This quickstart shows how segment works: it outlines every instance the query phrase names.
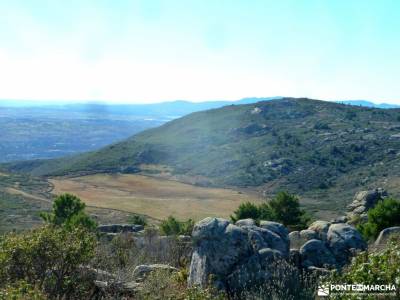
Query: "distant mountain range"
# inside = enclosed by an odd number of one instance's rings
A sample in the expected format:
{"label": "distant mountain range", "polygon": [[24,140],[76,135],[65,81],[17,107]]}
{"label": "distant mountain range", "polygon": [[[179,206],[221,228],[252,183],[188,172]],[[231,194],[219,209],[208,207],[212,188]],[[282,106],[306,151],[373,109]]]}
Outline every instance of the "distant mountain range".
{"label": "distant mountain range", "polygon": [[[264,97],[260,98],[254,97],[245,98],[233,101],[213,101],[193,102],[181,100],[148,104],[127,104],[97,103],[93,102],[83,103],[79,103],[57,102],[57,104],[50,102],[42,101],[34,102],[30,101],[8,100],[0,100],[0,107],[30,108],[32,109],[37,108],[64,112],[81,113],[110,114],[138,116],[149,116],[168,120],[182,116],[194,112],[210,109],[218,108],[229,105],[251,104],[261,101],[277,100],[284,97],[279,96],[273,97]],[[335,102],[349,105],[387,109],[392,108],[399,108],[399,105],[383,103],[379,104],[370,101],[362,100],[339,100]]]}
{"label": "distant mountain range", "polygon": [[60,159],[32,161],[8,164],[6,168],[10,171],[27,172],[33,175],[51,176],[62,175],[75,175],[91,173],[127,173],[146,172],[151,165],[151,175],[157,174],[158,165],[163,174],[177,180],[208,186],[231,186],[252,188],[272,193],[282,190],[287,190],[302,196],[309,207],[318,210],[339,210],[344,208],[346,199],[350,200],[356,190],[380,186],[387,187],[393,192],[399,193],[400,155],[400,109],[381,109],[340,104],[332,102],[305,99],[284,98],[242,105],[235,105],[193,113],[155,128],[143,131],[124,141],[103,148],[97,151]]}
{"label": "distant mountain range", "polygon": [[341,100],[339,101],[335,101],[338,103],[346,104],[350,105],[367,107],[371,107],[385,109],[396,108],[400,108],[400,105],[383,103],[377,104],[373,102],[364,100]]}
{"label": "distant mountain range", "polygon": [[[108,144],[115,143],[143,130],[160,125],[171,120],[196,112],[232,105],[250,104],[265,101],[278,100],[283,98],[281,96],[261,98],[246,98],[236,101],[219,101],[191,102],[183,100],[150,104],[133,104],[69,103],[63,102],[55,104],[43,101],[36,102],[9,100],[0,100],[0,162],[41,158],[49,158],[60,157],[81,152],[96,150]],[[337,102],[349,105],[382,108],[395,108],[399,106],[388,104],[377,104],[363,100],[343,100]],[[69,138],[74,135],[74,139]]]}

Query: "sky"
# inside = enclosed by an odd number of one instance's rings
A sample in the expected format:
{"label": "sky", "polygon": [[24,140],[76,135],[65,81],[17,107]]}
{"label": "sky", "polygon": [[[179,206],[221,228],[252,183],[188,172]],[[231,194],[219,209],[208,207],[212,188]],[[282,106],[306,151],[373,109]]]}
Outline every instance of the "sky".
{"label": "sky", "polygon": [[13,99],[57,101],[101,101],[121,103],[144,103],[183,99],[193,101],[218,100],[231,100],[249,97],[289,96],[329,100],[361,99],[400,104],[400,0],[372,0],[229,0],[140,0],[77,0],[25,0],[0,0],[0,99]]}

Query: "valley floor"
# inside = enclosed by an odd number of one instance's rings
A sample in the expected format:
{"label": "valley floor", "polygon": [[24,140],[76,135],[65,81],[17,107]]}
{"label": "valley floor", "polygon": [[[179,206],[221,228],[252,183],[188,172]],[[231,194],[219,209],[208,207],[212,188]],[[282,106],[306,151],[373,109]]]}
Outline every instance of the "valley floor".
{"label": "valley floor", "polygon": [[52,193],[57,194],[68,192],[79,196],[88,206],[93,207],[122,210],[123,211],[147,215],[157,219],[163,219],[171,215],[181,219],[191,218],[197,220],[210,216],[228,217],[241,203],[246,201],[257,202],[263,201],[257,194],[228,189],[199,187],[175,181],[168,180],[140,175],[123,175],[97,174],[72,178],[54,178],[49,180],[54,186]]}

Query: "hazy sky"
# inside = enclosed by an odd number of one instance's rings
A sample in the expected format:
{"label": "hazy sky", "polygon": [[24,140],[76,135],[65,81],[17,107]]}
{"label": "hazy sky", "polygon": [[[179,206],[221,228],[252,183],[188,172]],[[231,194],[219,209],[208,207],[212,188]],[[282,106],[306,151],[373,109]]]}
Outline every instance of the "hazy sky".
{"label": "hazy sky", "polygon": [[251,0],[191,0],[173,1],[151,0],[135,1],[113,0],[64,0],[32,1],[0,0],[0,98],[55,100],[103,100],[119,102],[152,102],[178,99],[197,100],[234,99],[255,96],[303,96],[322,99],[367,99],[383,102],[400,103],[400,1],[370,0],[265,0],[261,1]]}

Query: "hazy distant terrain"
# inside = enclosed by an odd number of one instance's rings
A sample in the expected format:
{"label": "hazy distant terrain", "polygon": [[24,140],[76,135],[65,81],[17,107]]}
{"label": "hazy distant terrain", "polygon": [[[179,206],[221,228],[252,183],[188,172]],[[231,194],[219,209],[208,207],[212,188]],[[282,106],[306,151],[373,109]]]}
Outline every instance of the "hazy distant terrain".
{"label": "hazy distant terrain", "polygon": [[10,164],[8,170],[48,176],[67,175],[78,175],[92,173],[145,173],[152,176],[160,176],[198,185],[222,187],[247,187],[270,195],[282,189],[301,195],[304,204],[315,212],[323,210],[331,216],[333,212],[343,210],[357,190],[382,186],[396,193],[400,192],[396,185],[400,171],[400,109],[381,109],[346,105],[323,101],[304,99],[285,98],[244,105],[230,106],[191,114],[138,134],[126,140],[91,153],[87,153],[66,159]]}
{"label": "hazy distant terrain", "polygon": [[[7,162],[11,161],[60,157],[82,152],[95,150],[105,146],[129,137],[145,129],[158,126],[168,121],[193,112],[227,105],[257,102],[258,98],[250,98],[237,101],[216,101],[195,103],[184,101],[179,101],[151,104],[116,105],[106,104],[69,104],[51,105],[45,102],[13,101],[0,100],[0,162]],[[273,97],[262,100],[274,99]]]}
{"label": "hazy distant terrain", "polygon": [[138,132],[151,127],[157,126],[165,122],[164,120],[150,119],[138,117],[122,117],[111,114],[89,113],[80,113],[64,111],[59,111],[49,108],[0,108],[0,162],[31,159],[60,157],[86,151],[90,151],[126,138]]}
{"label": "hazy distant terrain", "polygon": [[[50,102],[36,102],[9,100],[0,100],[0,162],[48,158],[54,158],[71,155],[77,153],[96,150],[102,147],[127,138],[143,130],[161,125],[166,122],[191,113],[231,105],[246,104],[277,99],[282,97],[269,97],[265,98],[246,98],[236,101],[214,101],[200,102],[178,101],[150,104],[106,104],[98,103],[76,104],[60,103],[56,106]],[[359,106],[383,108],[393,108],[397,105],[383,104],[377,104],[362,100],[345,100],[337,102]]]}

